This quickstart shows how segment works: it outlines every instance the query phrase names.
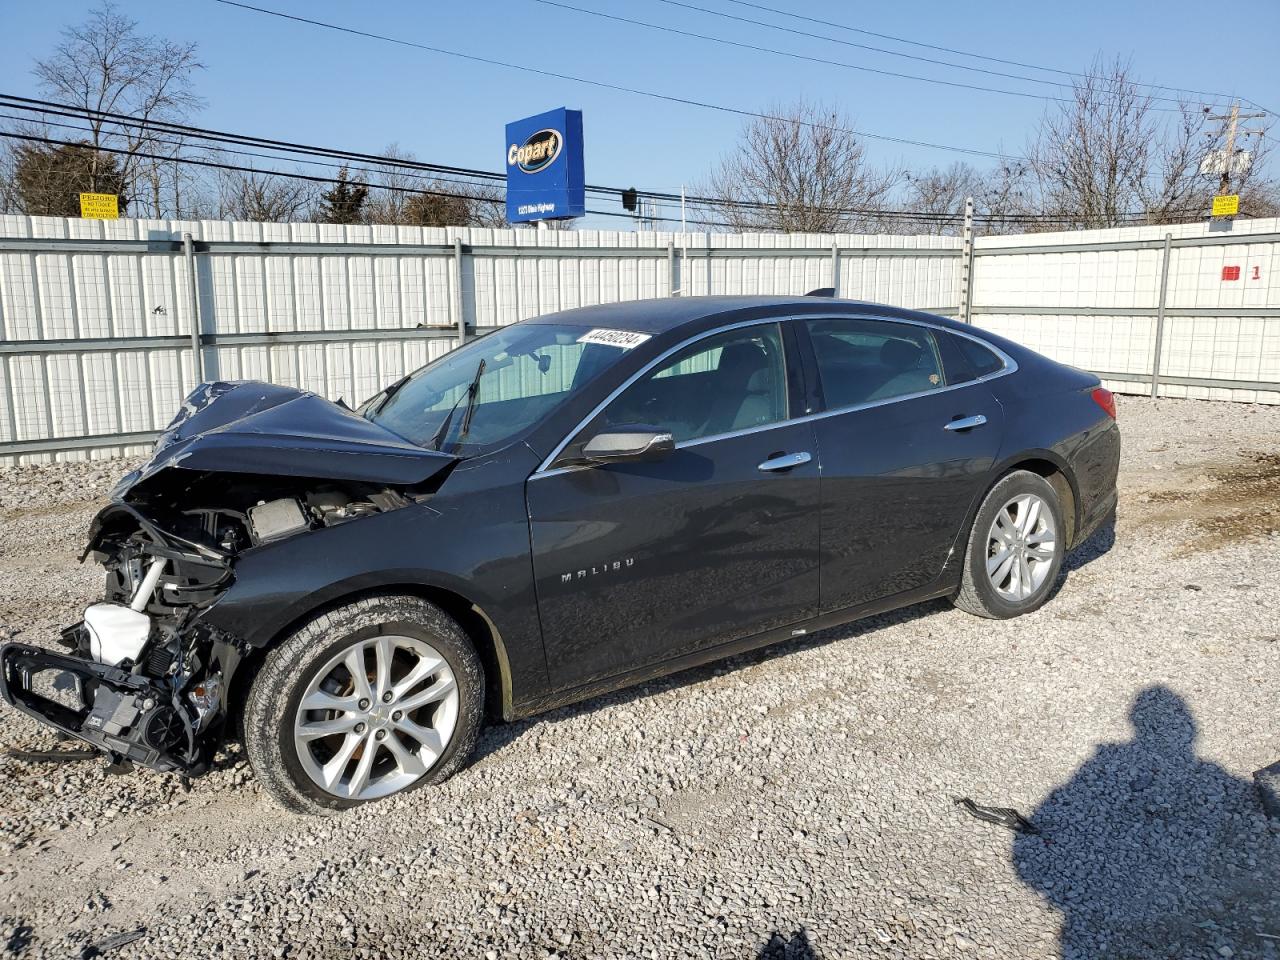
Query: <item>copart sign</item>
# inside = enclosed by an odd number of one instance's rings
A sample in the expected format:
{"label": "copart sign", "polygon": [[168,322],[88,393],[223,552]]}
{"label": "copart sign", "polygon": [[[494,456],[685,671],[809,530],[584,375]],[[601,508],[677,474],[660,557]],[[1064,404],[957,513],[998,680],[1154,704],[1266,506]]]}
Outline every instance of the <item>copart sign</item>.
{"label": "copart sign", "polygon": [[508,124],[506,128],[507,216],[512,223],[580,217],[585,214],[585,186],[581,111],[561,108]]}

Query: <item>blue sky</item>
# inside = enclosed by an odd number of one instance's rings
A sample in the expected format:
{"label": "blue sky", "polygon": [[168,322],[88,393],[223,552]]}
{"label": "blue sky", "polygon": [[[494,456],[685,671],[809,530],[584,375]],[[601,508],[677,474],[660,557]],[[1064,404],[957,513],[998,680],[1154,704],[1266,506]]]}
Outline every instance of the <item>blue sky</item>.
{"label": "blue sky", "polygon": [[[208,106],[195,120],[198,125],[376,153],[393,141],[428,161],[501,170],[504,122],[562,105],[584,110],[587,178],[592,183],[678,191],[682,183],[695,184],[735,141],[742,118],[420,51],[271,18],[204,0],[134,0],[120,4],[147,32],[199,44],[205,68],[196,80]],[[460,51],[663,93],[755,110],[805,97],[843,109],[863,131],[987,150],[1020,152],[1046,104],[1041,100],[964,90],[784,58],[613,22],[529,0],[345,3],[334,0],[252,0],[261,6]],[[1096,53],[1128,57],[1147,82],[1241,95],[1280,110],[1280,76],[1274,60],[1280,33],[1280,4],[1272,0],[1235,6],[1229,23],[1204,1],[1128,2],[855,3],[832,0],[760,0],[770,6],[882,33],[1033,64],[1083,71]],[[1054,93],[1051,87],[938,66],[743,24],[654,0],[563,0],[577,6],[811,56],[968,83]],[[0,59],[0,92],[38,95],[29,64],[56,44],[61,26],[82,19],[92,0],[0,0],[0,30],[6,55]],[[861,43],[1013,73],[1030,72],[780,17],[722,0],[688,0],[696,5]],[[867,141],[868,154],[877,164],[945,165],[963,156],[939,150]]]}

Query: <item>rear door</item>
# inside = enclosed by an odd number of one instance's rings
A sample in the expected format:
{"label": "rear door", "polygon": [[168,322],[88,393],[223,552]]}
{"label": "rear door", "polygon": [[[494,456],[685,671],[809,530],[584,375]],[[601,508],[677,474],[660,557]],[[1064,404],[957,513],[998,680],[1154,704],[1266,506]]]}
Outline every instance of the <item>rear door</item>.
{"label": "rear door", "polygon": [[812,422],[793,422],[798,393],[789,375],[784,323],[762,322],[710,335],[655,362],[577,434],[582,441],[609,427],[642,424],[674,433],[677,449],[659,461],[548,469],[529,478],[527,490],[535,579],[549,671],[556,686],[573,686],[680,656],[815,615],[817,609],[819,471]]}
{"label": "rear door", "polygon": [[956,368],[949,382],[942,358],[948,334],[923,325],[874,318],[826,317],[802,321],[814,354],[826,412],[813,420],[823,463],[821,522],[821,608],[825,613],[928,586],[939,577],[975,497],[984,489],[999,449],[1003,428],[1003,411],[986,383]]}

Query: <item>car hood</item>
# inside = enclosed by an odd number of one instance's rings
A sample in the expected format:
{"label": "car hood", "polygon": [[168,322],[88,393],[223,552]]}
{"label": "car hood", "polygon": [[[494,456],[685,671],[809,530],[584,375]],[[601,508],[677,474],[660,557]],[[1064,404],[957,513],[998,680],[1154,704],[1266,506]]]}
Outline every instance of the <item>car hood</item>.
{"label": "car hood", "polygon": [[424,449],[343,407],[304,390],[256,381],[204,383],[192,392],[158,441],[151,461],[125,478],[111,494],[117,500],[160,471],[175,468],[191,470],[343,480],[405,486],[421,484],[456,462],[456,457]]}

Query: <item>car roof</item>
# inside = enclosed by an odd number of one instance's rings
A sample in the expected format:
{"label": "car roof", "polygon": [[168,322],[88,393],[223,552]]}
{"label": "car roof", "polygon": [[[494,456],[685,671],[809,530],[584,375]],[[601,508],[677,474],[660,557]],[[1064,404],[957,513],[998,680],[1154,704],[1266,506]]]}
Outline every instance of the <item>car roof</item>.
{"label": "car roof", "polygon": [[720,321],[745,320],[775,313],[805,314],[824,313],[875,314],[881,317],[923,320],[943,326],[957,326],[956,322],[936,315],[869,302],[816,297],[774,296],[693,296],[659,298],[589,306],[539,316],[525,322],[622,329],[655,336],[688,327],[692,332]]}

